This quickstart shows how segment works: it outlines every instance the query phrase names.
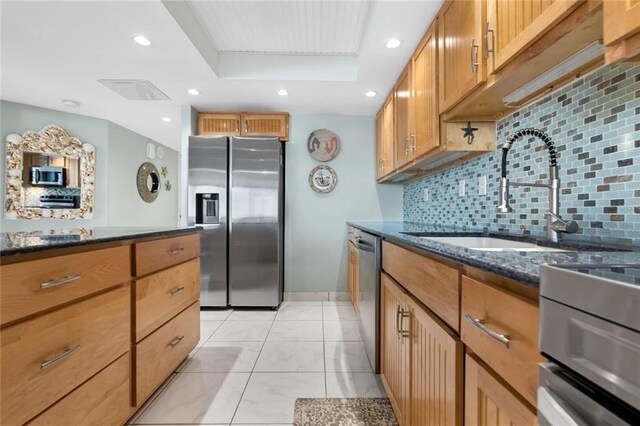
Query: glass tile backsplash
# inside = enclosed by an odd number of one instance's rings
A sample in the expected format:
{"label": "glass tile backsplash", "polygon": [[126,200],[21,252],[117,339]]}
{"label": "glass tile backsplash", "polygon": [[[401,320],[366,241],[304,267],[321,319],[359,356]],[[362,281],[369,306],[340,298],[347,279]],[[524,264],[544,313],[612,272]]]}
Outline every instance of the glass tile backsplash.
{"label": "glass tile backsplash", "polygon": [[[539,129],[550,135],[557,148],[560,173],[560,213],[564,219],[577,220],[581,231],[564,238],[640,245],[640,65],[618,65],[603,68],[498,121],[497,126],[498,150],[449,169],[404,184],[404,221],[429,223],[545,236],[546,222],[544,214],[548,207],[548,190],[544,188],[511,188],[512,213],[500,214],[495,212],[500,171],[501,145],[513,131],[529,127]],[[548,154],[542,142],[533,138],[524,138],[513,144],[508,157],[508,175],[511,182],[548,183]],[[486,195],[479,195],[479,179],[486,175],[487,188]],[[460,180],[465,180],[466,196],[459,196]],[[428,202],[423,200],[424,188],[428,188]]]}

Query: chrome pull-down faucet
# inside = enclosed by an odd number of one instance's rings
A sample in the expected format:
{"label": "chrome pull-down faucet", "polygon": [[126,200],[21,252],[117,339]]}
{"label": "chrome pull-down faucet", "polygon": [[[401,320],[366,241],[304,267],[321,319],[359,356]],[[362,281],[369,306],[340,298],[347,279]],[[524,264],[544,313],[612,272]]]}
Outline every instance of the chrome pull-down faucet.
{"label": "chrome pull-down faucet", "polygon": [[[557,154],[554,144],[550,137],[542,131],[531,128],[527,128],[514,133],[502,146],[502,172],[500,181],[498,205],[496,209],[497,213],[508,213],[513,211],[509,203],[509,187],[537,187],[548,188],[549,192],[549,207],[545,215],[547,219],[547,240],[554,242],[559,241],[559,233],[573,233],[577,232],[579,228],[577,222],[573,221],[565,222],[559,215],[559,204],[560,182],[558,177]],[[549,184],[510,183],[507,177],[507,155],[513,143],[524,136],[534,136],[543,141],[545,144],[549,153],[550,165]]]}

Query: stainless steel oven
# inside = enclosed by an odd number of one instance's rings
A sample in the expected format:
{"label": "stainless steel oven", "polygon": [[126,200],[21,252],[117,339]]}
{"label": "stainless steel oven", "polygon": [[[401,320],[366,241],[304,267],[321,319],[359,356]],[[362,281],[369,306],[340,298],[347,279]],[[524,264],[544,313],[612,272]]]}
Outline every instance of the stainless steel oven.
{"label": "stainless steel oven", "polygon": [[540,365],[538,396],[538,420],[541,425],[640,425],[640,265],[590,265],[556,266],[544,265],[541,269],[540,308],[540,349],[552,362]]}

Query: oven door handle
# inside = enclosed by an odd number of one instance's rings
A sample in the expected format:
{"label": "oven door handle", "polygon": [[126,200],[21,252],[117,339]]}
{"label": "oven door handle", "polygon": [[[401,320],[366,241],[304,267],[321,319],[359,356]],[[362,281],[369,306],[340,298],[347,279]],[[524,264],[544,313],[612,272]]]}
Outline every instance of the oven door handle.
{"label": "oven door handle", "polygon": [[545,386],[539,386],[537,394],[537,404],[538,416],[544,419],[547,424],[555,426],[590,426],[577,413],[566,405],[555,393]]}

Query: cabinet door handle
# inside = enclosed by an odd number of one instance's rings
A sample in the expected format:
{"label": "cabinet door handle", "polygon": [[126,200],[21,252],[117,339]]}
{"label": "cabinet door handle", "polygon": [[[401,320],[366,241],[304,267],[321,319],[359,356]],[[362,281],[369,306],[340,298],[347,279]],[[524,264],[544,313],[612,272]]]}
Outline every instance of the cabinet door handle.
{"label": "cabinet door handle", "polygon": [[169,342],[168,346],[172,347],[173,348],[175,347],[183,340],[185,336],[183,334],[182,336],[176,337]]}
{"label": "cabinet door handle", "polygon": [[405,139],[405,150],[406,154],[409,154],[411,150],[410,147],[409,143],[411,139],[410,135],[407,135]]}
{"label": "cabinet door handle", "polygon": [[73,353],[78,349],[81,347],[78,343],[77,345],[76,345],[65,350],[65,351],[58,355],[48,360],[43,361],[41,364],[41,368],[42,370],[53,366],[64,359],[69,356]]}
{"label": "cabinet door handle", "polygon": [[[487,21],[485,29],[485,58],[489,60],[489,55],[495,53],[495,49],[494,30],[490,28],[490,23]],[[491,33],[491,39],[493,48],[490,48],[489,41],[490,35]]]}
{"label": "cabinet door handle", "polygon": [[471,67],[472,73],[476,73],[480,64],[477,62],[478,58],[478,54],[479,46],[476,42],[475,38],[474,37],[471,41],[470,56]]}
{"label": "cabinet door handle", "polygon": [[410,133],[410,142],[411,140],[410,146],[410,150],[411,152],[415,152],[417,149],[416,139],[416,135],[412,133]]}
{"label": "cabinet door handle", "polygon": [[185,288],[184,286],[180,286],[173,289],[169,292],[171,296],[175,295],[183,291]]}
{"label": "cabinet door handle", "polygon": [[495,341],[509,349],[510,339],[508,335],[498,333],[490,329],[484,324],[484,320],[475,318],[469,314],[465,314],[465,320],[469,322],[473,326],[483,333],[491,338]]}
{"label": "cabinet door handle", "polygon": [[76,274],[68,276],[59,279],[53,280],[39,284],[41,289],[45,289],[54,287],[69,283],[77,280],[81,278],[81,274]]}
{"label": "cabinet door handle", "polygon": [[397,308],[396,319],[396,330],[398,335],[398,339],[403,338],[409,337],[409,331],[403,329],[402,324],[403,326],[403,319],[409,317],[410,313],[402,308],[398,304]]}
{"label": "cabinet door handle", "polygon": [[184,252],[185,249],[182,247],[179,248],[173,249],[168,250],[171,255],[175,255]]}

